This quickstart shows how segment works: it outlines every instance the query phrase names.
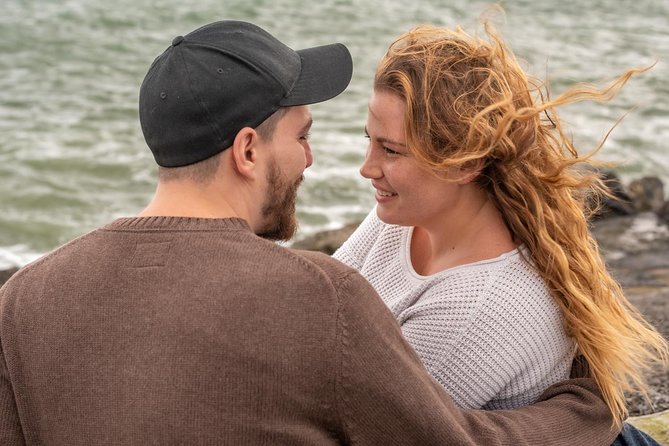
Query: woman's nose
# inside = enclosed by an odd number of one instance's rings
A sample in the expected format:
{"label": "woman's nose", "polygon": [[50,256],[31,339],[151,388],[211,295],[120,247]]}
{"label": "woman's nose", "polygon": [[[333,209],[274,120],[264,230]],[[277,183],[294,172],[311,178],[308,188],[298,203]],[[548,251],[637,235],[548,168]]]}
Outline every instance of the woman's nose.
{"label": "woman's nose", "polygon": [[382,175],[381,170],[373,155],[373,151],[370,143],[370,145],[367,150],[365,158],[360,168],[360,173],[364,178],[371,179],[379,178]]}

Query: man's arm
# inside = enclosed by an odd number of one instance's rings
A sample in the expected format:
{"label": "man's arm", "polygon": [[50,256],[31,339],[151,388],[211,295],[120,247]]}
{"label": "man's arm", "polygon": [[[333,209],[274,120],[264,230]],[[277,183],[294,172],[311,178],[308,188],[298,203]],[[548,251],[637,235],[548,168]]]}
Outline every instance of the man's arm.
{"label": "man's arm", "polygon": [[338,362],[341,366],[337,379],[338,408],[344,433],[353,444],[444,445],[570,445],[609,446],[618,432],[612,429],[613,419],[607,407],[601,398],[593,381],[589,379],[575,379],[552,386],[542,396],[540,402],[520,409],[497,411],[466,411],[457,407],[439,384],[430,377],[415,353],[402,337],[398,324],[372,288],[358,273],[352,273],[339,286],[340,307],[338,324],[340,348]]}
{"label": "man's arm", "polygon": [[[5,361],[4,350],[2,347],[2,313],[0,310],[0,444],[10,446],[21,445],[25,445],[25,442],[22,431],[13,390]],[[4,288],[0,288],[0,309],[2,307]]]}

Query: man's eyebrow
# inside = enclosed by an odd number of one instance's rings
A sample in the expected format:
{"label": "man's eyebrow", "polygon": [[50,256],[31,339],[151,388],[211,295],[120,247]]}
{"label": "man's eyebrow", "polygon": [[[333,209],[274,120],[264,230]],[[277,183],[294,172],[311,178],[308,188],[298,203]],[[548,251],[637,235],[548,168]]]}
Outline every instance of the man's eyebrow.
{"label": "man's eyebrow", "polygon": [[309,131],[313,124],[313,119],[311,116],[302,128],[301,126],[300,133],[305,133]]}
{"label": "man's eyebrow", "polygon": [[[380,143],[402,147],[406,147],[405,143],[395,141],[391,139],[383,137],[375,137],[377,138],[373,138]],[[366,126],[365,126],[364,130],[366,137],[370,137]]]}

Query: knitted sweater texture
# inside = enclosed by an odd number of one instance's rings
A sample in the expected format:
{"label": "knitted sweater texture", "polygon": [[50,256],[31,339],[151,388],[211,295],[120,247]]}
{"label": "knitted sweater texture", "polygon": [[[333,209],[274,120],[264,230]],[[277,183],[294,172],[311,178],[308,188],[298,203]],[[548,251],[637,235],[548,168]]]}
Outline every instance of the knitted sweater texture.
{"label": "knitted sweater texture", "polygon": [[536,406],[515,411],[464,411],[458,408],[439,384],[431,378],[404,339],[396,321],[370,285],[356,271],[322,254],[289,250],[255,236],[244,220],[147,217],[121,219],[75,240],[22,269],[0,289],[0,443],[4,445],[405,445],[608,445],[617,434],[610,429],[612,420],[591,379],[576,379],[550,388]]}
{"label": "knitted sweater texture", "polygon": [[400,323],[403,334],[421,358],[427,369],[461,407],[492,409],[514,408],[532,404],[547,387],[568,377],[575,350],[574,342],[565,333],[559,308],[552,298],[543,280],[527,263],[517,249],[496,258],[460,266],[429,276],[421,276],[412,269],[409,250],[412,228],[383,224],[373,210],[346,243],[333,256],[355,268],[374,286]]}

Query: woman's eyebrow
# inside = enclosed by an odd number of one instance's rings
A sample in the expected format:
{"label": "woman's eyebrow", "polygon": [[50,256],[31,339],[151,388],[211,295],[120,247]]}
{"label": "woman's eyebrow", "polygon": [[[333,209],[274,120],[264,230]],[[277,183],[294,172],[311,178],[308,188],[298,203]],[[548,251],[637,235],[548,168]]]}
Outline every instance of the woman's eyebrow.
{"label": "woman's eyebrow", "polygon": [[[374,139],[379,142],[383,144],[396,145],[394,146],[406,147],[406,144],[402,142],[398,142],[388,138],[382,137],[375,137]],[[367,127],[365,127],[364,130],[366,136],[368,137],[370,136],[367,130]]]}

